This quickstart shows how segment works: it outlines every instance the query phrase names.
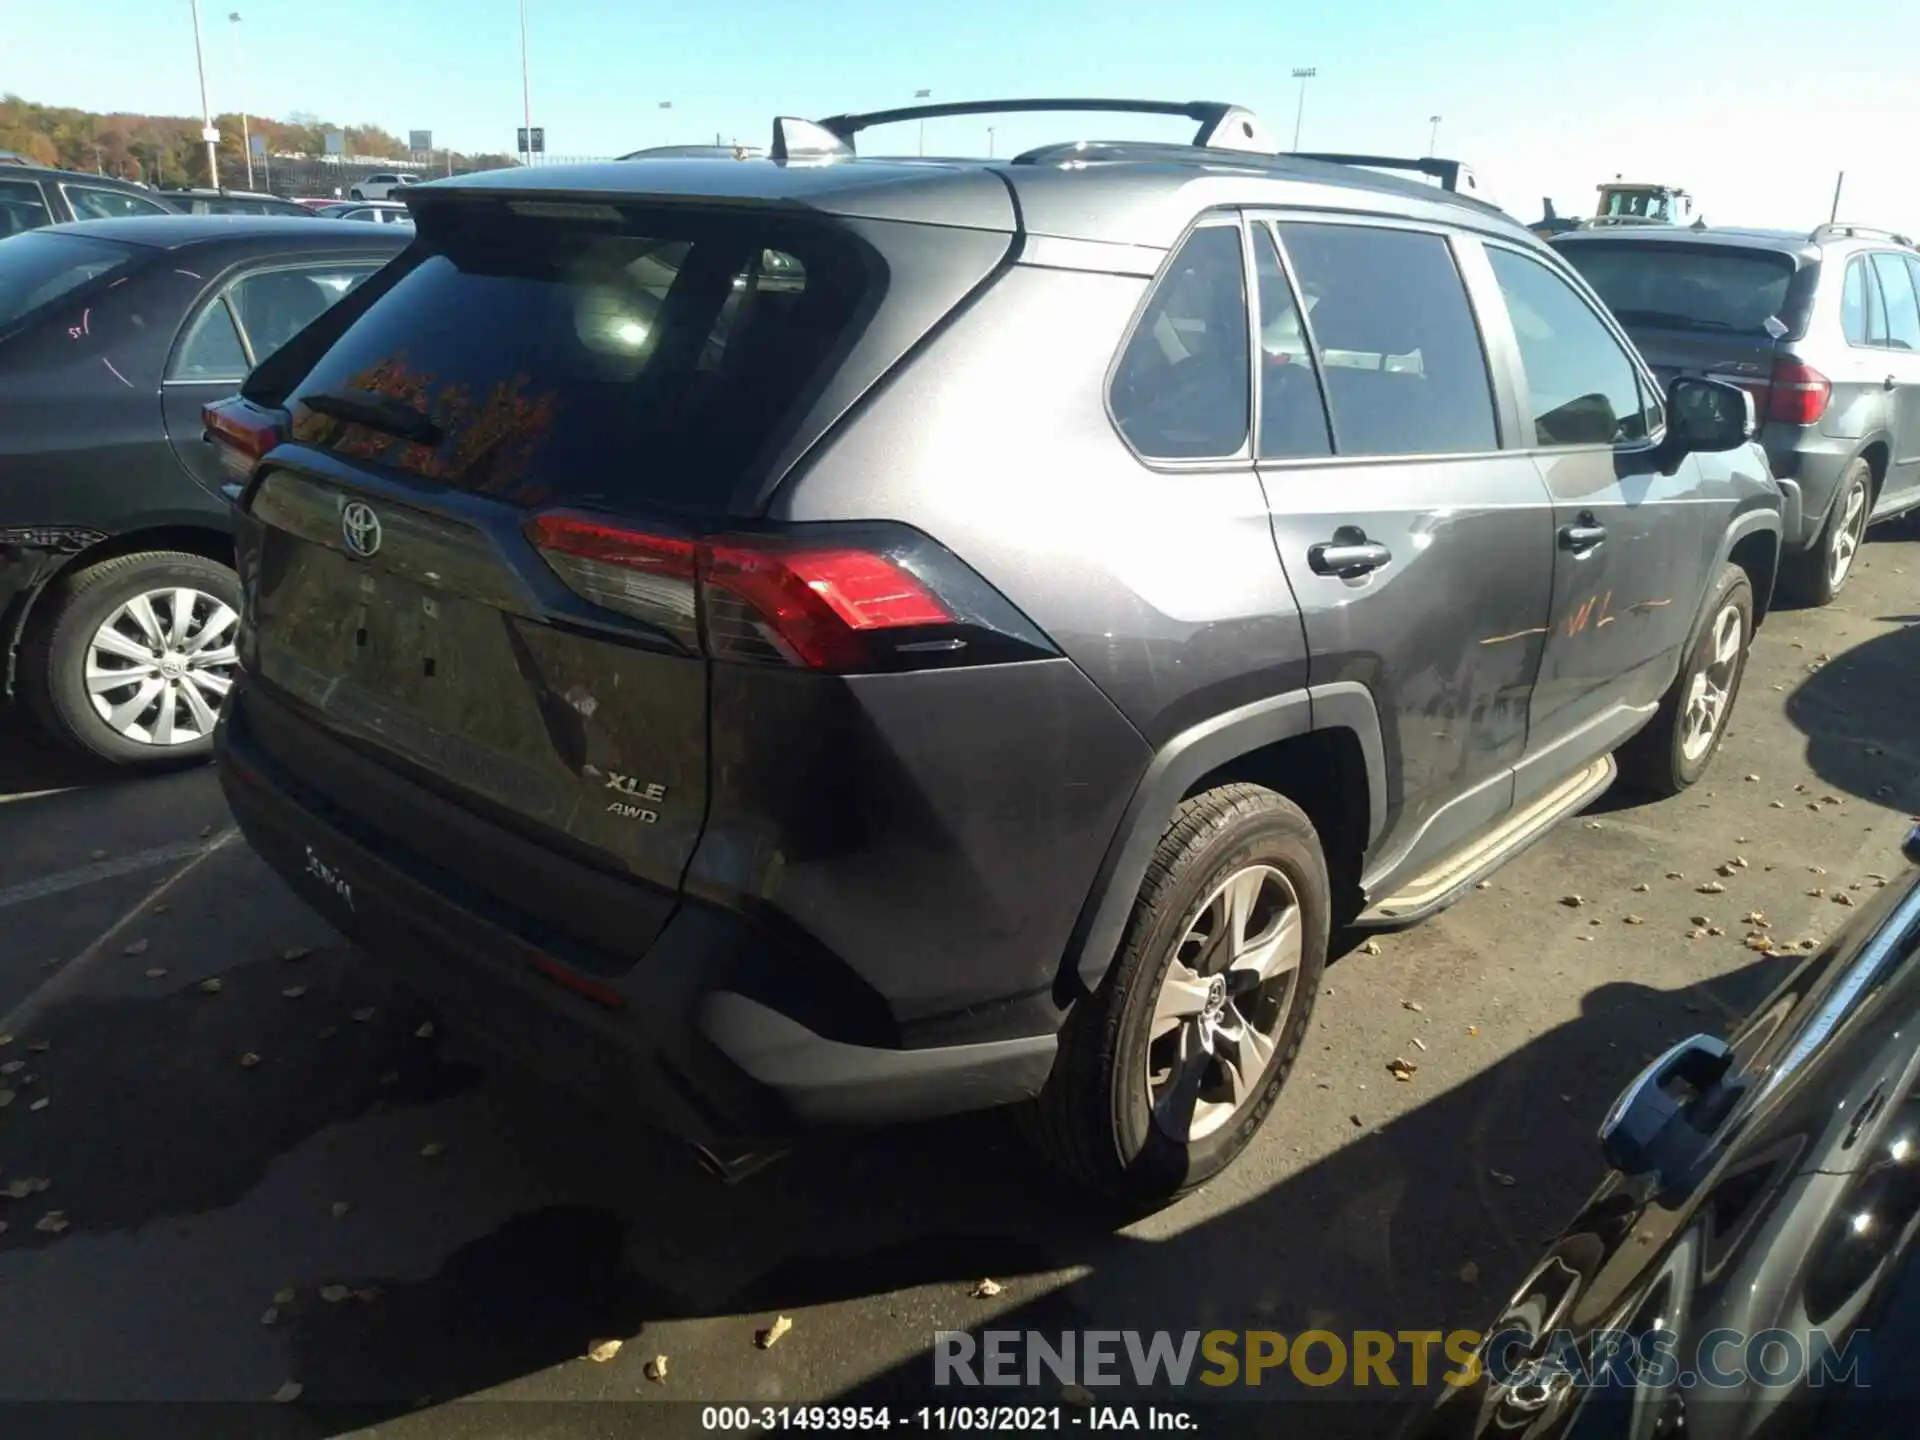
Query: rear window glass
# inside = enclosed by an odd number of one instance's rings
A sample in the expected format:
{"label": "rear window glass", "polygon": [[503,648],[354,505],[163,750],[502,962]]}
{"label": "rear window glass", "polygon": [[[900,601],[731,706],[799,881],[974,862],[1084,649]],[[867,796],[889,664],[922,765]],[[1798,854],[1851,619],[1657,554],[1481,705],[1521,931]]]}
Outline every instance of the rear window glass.
{"label": "rear window glass", "polygon": [[1795,270],[1790,256],[1762,251],[1726,250],[1693,244],[1618,244],[1578,243],[1562,246],[1561,253],[1584,277],[1624,326],[1765,335],[1768,320],[1780,316]]}
{"label": "rear window glass", "polygon": [[[703,513],[723,511],[745,468],[765,449],[845,337],[867,286],[866,269],[846,240],[811,227],[732,221],[686,221],[648,236],[531,220],[464,224],[368,309],[294,390],[295,435],[305,442],[524,505],[644,503]],[[298,405],[302,397],[319,393],[380,395],[427,415],[441,436],[425,444]]]}
{"label": "rear window glass", "polygon": [[136,252],[127,246],[83,236],[32,231],[0,240],[0,329],[4,329],[76,289],[127,266]]}

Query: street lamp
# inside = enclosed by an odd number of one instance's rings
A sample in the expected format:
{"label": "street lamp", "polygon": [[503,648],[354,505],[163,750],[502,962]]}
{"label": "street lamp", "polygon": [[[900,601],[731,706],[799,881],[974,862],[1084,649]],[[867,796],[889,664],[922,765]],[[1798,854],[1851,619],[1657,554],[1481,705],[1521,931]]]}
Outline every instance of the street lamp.
{"label": "street lamp", "polygon": [[203,115],[203,140],[205,144],[210,184],[215,190],[219,186],[216,143],[207,97],[198,6],[198,0],[189,0],[194,32],[196,61]]}
{"label": "street lamp", "polygon": [[[242,15],[236,11],[229,14],[236,69],[236,91],[240,92],[245,71],[241,45],[241,29]],[[245,159],[248,190],[254,189],[254,179],[248,118],[242,92],[240,109],[243,137],[243,154]]]}
{"label": "street lamp", "polygon": [[526,11],[526,0],[519,0],[519,17],[522,60],[523,100],[523,119],[526,135],[526,149],[523,153],[527,164],[532,164],[532,135]]}
{"label": "street lamp", "polygon": [[1430,119],[1431,128],[1428,152],[1429,158],[1437,155],[1437,136],[1442,117],[1434,114]]}
{"label": "street lamp", "polygon": [[986,127],[989,144],[988,145],[988,158],[994,158],[995,152],[995,133],[996,127],[992,126]]}
{"label": "street lamp", "polygon": [[[923,118],[919,123],[919,132],[918,151],[920,156],[924,157],[925,151],[924,139],[925,133],[925,122]],[[930,98],[932,94],[931,89],[919,89],[914,92],[915,99],[924,100]]]}
{"label": "street lamp", "polygon": [[1292,69],[1291,77],[1300,82],[1299,95],[1293,144],[1293,149],[1298,151],[1304,112],[1304,104],[1307,82],[1317,76],[1317,67],[1301,67]]}

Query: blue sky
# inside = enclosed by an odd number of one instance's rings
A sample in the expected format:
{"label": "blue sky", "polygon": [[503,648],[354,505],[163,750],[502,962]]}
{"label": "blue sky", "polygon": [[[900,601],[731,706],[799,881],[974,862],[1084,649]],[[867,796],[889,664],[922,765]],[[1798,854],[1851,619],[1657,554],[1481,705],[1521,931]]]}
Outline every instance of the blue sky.
{"label": "blue sky", "polygon": [[[1843,218],[1920,230],[1920,165],[1915,165],[1910,73],[1920,50],[1920,5],[1887,3],[1843,25],[1787,0],[1609,0],[1599,5],[1544,5],[1516,0],[1349,0],[1334,8],[1234,0],[972,0],[965,6],[854,0],[735,0],[722,4],[617,4],[612,0],[528,0],[533,112],[554,154],[607,155],[649,144],[739,137],[763,143],[773,113],[818,114],[907,103],[920,87],[943,99],[1090,93],[1233,100],[1253,108],[1290,142],[1298,93],[1289,70],[1311,64],[1302,147],[1422,154],[1435,113],[1440,115],[1440,152],[1470,161],[1502,204],[1529,221],[1550,193],[1563,213],[1590,214],[1594,185],[1617,174],[1689,186],[1710,222],[1802,224],[1825,219],[1837,170],[1848,171]],[[510,149],[521,112],[518,12],[514,0],[208,0],[202,9],[212,107],[423,129],[461,149]],[[14,0],[0,7],[0,87],[48,103],[185,114],[198,109],[188,0]],[[998,154],[1061,138],[1173,136],[1186,123],[1053,117],[996,120]],[[928,152],[985,152],[987,120],[930,122]],[[875,132],[866,148],[912,151],[918,136]],[[245,66],[237,64],[228,12],[239,3]]]}

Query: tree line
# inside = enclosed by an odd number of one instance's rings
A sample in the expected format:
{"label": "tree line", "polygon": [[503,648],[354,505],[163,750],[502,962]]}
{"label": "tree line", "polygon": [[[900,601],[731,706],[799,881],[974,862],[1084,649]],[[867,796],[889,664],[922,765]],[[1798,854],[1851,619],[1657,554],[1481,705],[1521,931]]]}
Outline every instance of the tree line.
{"label": "tree line", "polygon": [[[76,108],[42,105],[8,93],[0,98],[0,151],[13,151],[38,164],[107,175],[164,186],[206,184],[205,150],[198,118],[121,112],[102,114]],[[271,155],[319,156],[325,154],[325,137],[331,130],[344,132],[346,155],[392,160],[409,158],[405,140],[376,124],[338,125],[298,111],[284,120],[250,114],[246,119],[250,134],[263,137]],[[232,185],[247,169],[240,114],[230,113],[214,117],[221,136],[217,150],[223,182]],[[482,168],[513,163],[509,156],[454,156],[456,168]]]}

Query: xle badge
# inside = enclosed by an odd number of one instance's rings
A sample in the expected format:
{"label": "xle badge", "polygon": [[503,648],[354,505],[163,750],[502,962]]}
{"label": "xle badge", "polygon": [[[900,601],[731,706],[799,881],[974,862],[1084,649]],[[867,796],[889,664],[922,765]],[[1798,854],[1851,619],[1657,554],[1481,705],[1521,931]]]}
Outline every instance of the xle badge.
{"label": "xle badge", "polygon": [[605,788],[632,799],[617,799],[608,804],[606,812],[619,818],[649,824],[658,823],[658,811],[633,801],[662,802],[667,792],[663,785],[643,782],[634,777],[608,771]]}

